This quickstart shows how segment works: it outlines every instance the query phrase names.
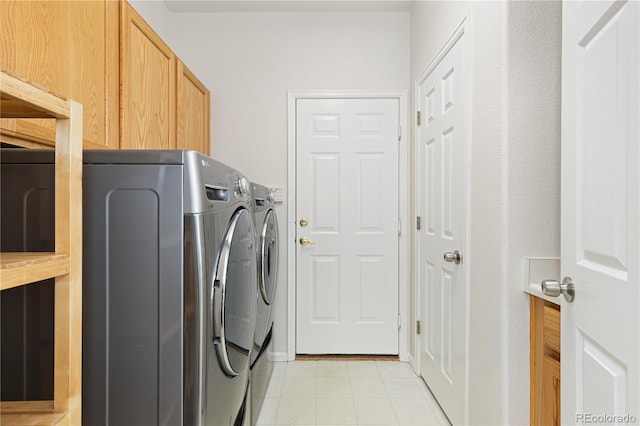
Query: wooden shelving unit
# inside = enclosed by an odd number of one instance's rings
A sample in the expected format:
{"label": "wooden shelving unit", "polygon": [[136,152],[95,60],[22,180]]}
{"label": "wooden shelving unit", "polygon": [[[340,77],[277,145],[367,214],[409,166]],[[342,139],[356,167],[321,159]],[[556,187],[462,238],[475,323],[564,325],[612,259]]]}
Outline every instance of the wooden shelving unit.
{"label": "wooden shelving unit", "polygon": [[0,425],[81,425],[82,319],[82,104],[60,97],[4,72],[0,72],[0,118],[51,118],[56,120],[55,160],[55,253],[0,253],[0,291],[50,278],[55,278],[54,370],[54,401],[0,401]]}

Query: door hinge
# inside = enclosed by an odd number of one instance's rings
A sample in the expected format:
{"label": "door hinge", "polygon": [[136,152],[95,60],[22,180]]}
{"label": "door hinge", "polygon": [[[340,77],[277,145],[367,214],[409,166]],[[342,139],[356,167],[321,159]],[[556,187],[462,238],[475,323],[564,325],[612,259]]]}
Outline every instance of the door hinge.
{"label": "door hinge", "polygon": [[401,141],[402,132],[402,128],[399,124],[398,129],[398,141]]}
{"label": "door hinge", "polygon": [[421,228],[421,217],[419,216],[416,217],[416,222],[417,230],[420,230]]}
{"label": "door hinge", "polygon": [[421,112],[419,111],[417,111],[416,114],[417,125],[420,126],[421,124]]}
{"label": "door hinge", "polygon": [[402,227],[402,223],[400,219],[398,219],[398,236],[401,236]]}
{"label": "door hinge", "polygon": [[421,334],[421,321],[417,320],[416,323],[416,334],[419,335]]}
{"label": "door hinge", "polygon": [[401,328],[401,316],[402,315],[398,314],[398,330],[402,329]]}

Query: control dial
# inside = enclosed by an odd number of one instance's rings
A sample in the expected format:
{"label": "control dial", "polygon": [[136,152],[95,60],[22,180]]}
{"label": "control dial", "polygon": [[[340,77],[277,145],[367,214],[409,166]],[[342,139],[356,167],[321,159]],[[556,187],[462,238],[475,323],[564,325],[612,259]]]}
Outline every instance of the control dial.
{"label": "control dial", "polygon": [[238,193],[242,195],[246,195],[249,194],[250,190],[250,185],[248,180],[244,177],[241,177],[236,180],[236,189]]}

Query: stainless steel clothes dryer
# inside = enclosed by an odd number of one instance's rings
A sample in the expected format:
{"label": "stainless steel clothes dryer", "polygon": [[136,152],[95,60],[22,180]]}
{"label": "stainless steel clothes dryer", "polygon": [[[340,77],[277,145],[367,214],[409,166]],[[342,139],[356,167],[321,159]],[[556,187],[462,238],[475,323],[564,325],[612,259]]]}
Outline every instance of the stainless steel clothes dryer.
{"label": "stainless steel clothes dryer", "polygon": [[273,203],[273,195],[267,187],[253,183],[254,207],[254,218],[257,230],[258,288],[256,329],[254,338],[253,351],[251,358],[251,424],[256,424],[257,420],[273,370],[273,362],[268,359],[267,353],[271,348],[273,333],[272,304],[276,289],[278,254],[279,248],[277,219]]}
{"label": "stainless steel clothes dryer", "polygon": [[[83,423],[89,425],[241,425],[244,420],[256,313],[257,265],[250,184],[239,172],[193,151],[84,151],[83,180]],[[17,149],[0,151],[1,219],[1,241],[4,251],[48,251],[53,246],[53,152]],[[42,399],[52,399],[53,381],[45,377],[53,363],[53,350],[28,351],[32,347],[45,348],[52,330],[30,330],[34,315],[53,315],[42,307],[52,303],[51,285],[42,284],[43,290],[2,292],[1,374],[3,400],[35,395]],[[44,371],[45,379],[33,381],[34,364],[38,373]]]}
{"label": "stainless steel clothes dryer", "polygon": [[[185,215],[185,235],[201,236],[201,241],[185,239],[185,282],[203,282],[203,286],[189,286],[185,294],[185,323],[196,322],[197,327],[188,327],[201,335],[185,335],[185,392],[197,395],[201,398],[187,398],[190,403],[185,402],[185,425],[242,425],[249,397],[247,393],[250,367],[250,356],[255,326],[257,280],[255,250],[255,232],[251,210],[251,189],[248,181],[229,169],[230,175],[200,182],[198,186],[204,186],[212,210]],[[212,160],[200,159],[205,162],[212,161],[204,167],[216,169],[218,165]],[[224,207],[215,201],[226,203]],[[213,210],[216,205],[222,208]]]}

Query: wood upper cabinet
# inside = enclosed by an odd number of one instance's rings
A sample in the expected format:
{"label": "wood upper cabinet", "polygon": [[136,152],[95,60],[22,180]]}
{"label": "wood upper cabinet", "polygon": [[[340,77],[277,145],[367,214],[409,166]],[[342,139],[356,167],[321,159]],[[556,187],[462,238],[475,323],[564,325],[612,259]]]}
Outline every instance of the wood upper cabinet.
{"label": "wood upper cabinet", "polygon": [[177,67],[177,148],[194,150],[209,156],[210,148],[210,92],[184,64],[178,60]]}
{"label": "wood upper cabinet", "polygon": [[173,52],[134,9],[126,2],[121,2],[121,47],[120,51],[121,63],[121,109],[120,113],[121,127],[121,149],[172,149],[176,147],[176,73],[176,58]]}
{"label": "wood upper cabinet", "polygon": [[[98,0],[84,1],[34,1],[4,0],[0,3],[0,68],[56,93],[60,93],[83,104],[83,147],[88,148],[118,148],[118,116],[119,84],[118,55],[119,36],[118,31],[119,10],[117,1]],[[1,140],[12,143],[16,138],[46,145],[54,145],[55,126],[53,120],[20,119],[16,120],[1,120],[0,125],[3,135]]]}
{"label": "wood upper cabinet", "polygon": [[[60,93],[83,104],[83,148],[138,149],[193,149],[208,155],[210,135],[210,92],[177,58],[171,49],[152,29],[127,1],[122,0],[44,1],[0,0],[0,69],[16,75],[55,93]],[[0,120],[1,141],[24,146],[54,145],[55,130],[53,120],[31,119]]]}
{"label": "wood upper cabinet", "polygon": [[122,2],[121,19],[121,120],[121,149],[192,149],[208,155],[210,136],[210,92],[198,79],[176,56],[172,51],[135,10],[126,2]]}

